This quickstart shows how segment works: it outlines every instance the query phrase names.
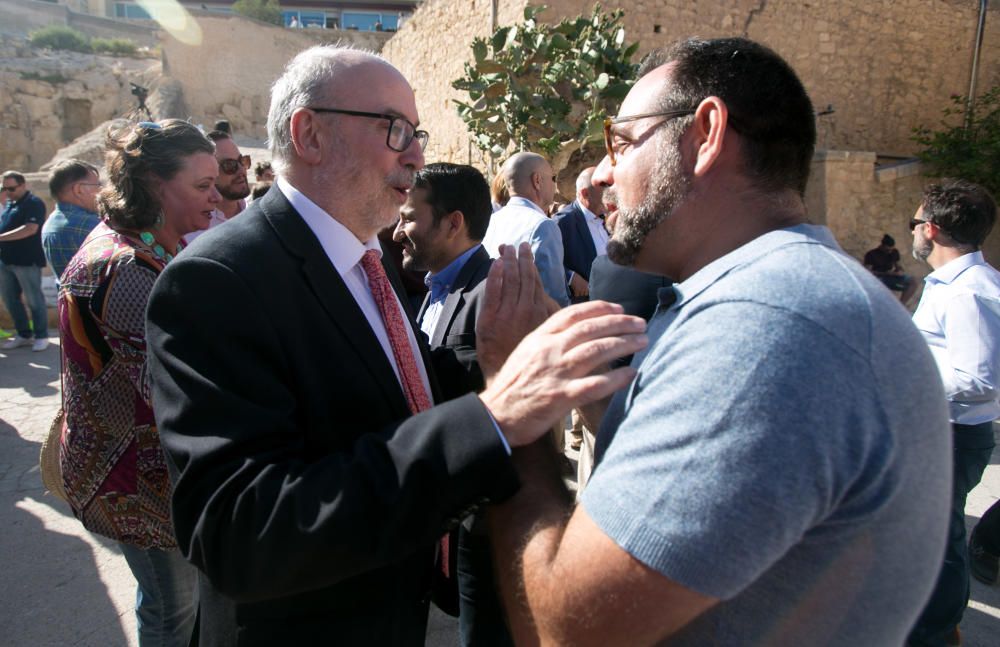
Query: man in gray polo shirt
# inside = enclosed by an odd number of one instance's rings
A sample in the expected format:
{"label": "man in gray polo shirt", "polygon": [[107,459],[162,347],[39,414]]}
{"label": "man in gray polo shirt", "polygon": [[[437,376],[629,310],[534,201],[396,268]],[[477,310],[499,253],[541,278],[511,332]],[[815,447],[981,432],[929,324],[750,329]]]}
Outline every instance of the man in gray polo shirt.
{"label": "man in gray polo shirt", "polygon": [[[948,416],[941,381],[929,351],[903,308],[870,273],[840,250],[827,228],[808,224],[803,198],[815,141],[813,107],[794,71],[773,52],[744,38],[684,42],[648,57],[618,116],[606,127],[608,152],[592,181],[615,186],[621,212],[607,252],[613,261],[676,279],[673,288],[664,289],[648,330],[649,346],[632,360],[638,375],[606,405],[585,410],[590,421],[602,420],[597,440],[597,465],[580,503],[574,509],[544,444],[514,450],[523,488],[492,512],[490,523],[506,605],[518,644],[539,637],[548,644],[901,645],[931,590],[946,537],[950,480]],[[545,343],[535,335],[524,343]]]}

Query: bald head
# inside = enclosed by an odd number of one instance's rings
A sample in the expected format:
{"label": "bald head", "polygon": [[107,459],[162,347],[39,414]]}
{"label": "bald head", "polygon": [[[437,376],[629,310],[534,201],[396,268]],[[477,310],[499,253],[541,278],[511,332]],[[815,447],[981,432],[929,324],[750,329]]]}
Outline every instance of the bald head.
{"label": "bald head", "polygon": [[537,154],[528,152],[522,152],[514,155],[505,162],[501,170],[503,176],[510,195],[528,199],[544,210],[548,207],[554,197],[555,185],[551,166],[545,158]]}
{"label": "bald head", "polygon": [[587,209],[596,215],[601,215],[605,213],[604,205],[602,200],[604,188],[601,186],[593,186],[593,177],[596,167],[588,167],[581,172],[576,181],[576,196],[579,203]]}

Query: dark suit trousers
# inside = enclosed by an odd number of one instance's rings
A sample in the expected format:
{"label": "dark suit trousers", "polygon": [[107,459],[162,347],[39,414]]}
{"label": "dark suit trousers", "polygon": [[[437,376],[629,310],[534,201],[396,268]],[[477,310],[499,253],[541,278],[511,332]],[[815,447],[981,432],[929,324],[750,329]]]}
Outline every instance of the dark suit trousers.
{"label": "dark suit trousers", "polygon": [[980,482],[983,473],[990,460],[994,445],[994,437],[991,421],[978,425],[954,425],[954,455],[953,500],[944,560],[932,595],[909,638],[910,646],[943,646],[945,639],[960,622],[968,603],[970,592],[969,561],[964,512],[968,493]]}

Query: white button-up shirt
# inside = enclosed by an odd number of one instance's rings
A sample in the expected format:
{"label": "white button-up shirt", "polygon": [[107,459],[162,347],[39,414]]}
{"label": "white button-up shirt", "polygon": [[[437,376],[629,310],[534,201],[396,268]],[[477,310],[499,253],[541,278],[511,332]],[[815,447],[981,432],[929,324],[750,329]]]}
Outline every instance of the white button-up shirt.
{"label": "white button-up shirt", "polygon": [[595,246],[597,256],[606,255],[606,249],[609,237],[603,220],[593,213],[577,200],[576,202],[584,216],[588,228]]}
{"label": "white button-up shirt", "polygon": [[974,252],[950,261],[927,276],[922,297],[913,318],[914,323],[924,336],[940,371],[949,405],[952,423],[974,425],[1000,418],[1000,406],[998,388],[1000,384],[1000,272],[985,262],[982,252]]}
{"label": "white button-up shirt", "polygon": [[[376,235],[363,243],[347,228],[302,194],[280,176],[275,183],[315,235],[326,254],[343,280],[366,318],[401,384],[400,373],[381,314],[369,287],[367,276],[360,262],[366,250],[375,249],[381,258],[382,249]],[[407,336],[427,394],[433,399],[427,372],[421,353],[411,326],[405,325]],[[402,317],[406,322],[405,310],[397,295],[396,300]]]}

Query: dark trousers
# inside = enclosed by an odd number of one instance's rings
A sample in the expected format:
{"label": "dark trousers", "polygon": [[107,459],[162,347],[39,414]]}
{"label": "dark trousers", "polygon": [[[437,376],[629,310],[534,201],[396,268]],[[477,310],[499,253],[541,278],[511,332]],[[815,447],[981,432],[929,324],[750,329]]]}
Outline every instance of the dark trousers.
{"label": "dark trousers", "polygon": [[460,528],[457,561],[459,596],[459,624],[462,647],[513,647],[513,642],[506,624],[505,617],[494,572],[489,538],[485,531],[485,521],[477,518],[471,532],[464,527]]}
{"label": "dark trousers", "polygon": [[994,555],[1000,555],[1000,501],[996,501],[985,513],[975,527],[973,532],[978,540],[988,552]]}
{"label": "dark trousers", "polygon": [[953,425],[954,435],[954,463],[953,496],[948,538],[943,563],[932,595],[910,635],[908,643],[912,646],[939,646],[960,622],[969,599],[969,563],[965,525],[965,506],[968,493],[980,482],[983,473],[990,460],[994,444],[992,423],[988,422],[977,425]]}

